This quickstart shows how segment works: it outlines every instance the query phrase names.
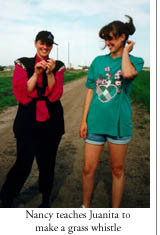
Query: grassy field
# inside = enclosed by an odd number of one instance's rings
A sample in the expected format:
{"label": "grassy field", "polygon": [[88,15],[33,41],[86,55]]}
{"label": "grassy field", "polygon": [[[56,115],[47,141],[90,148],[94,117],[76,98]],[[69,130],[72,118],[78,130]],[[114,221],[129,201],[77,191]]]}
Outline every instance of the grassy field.
{"label": "grassy field", "polygon": [[131,92],[131,96],[132,102],[134,102],[142,104],[146,107],[148,112],[150,111],[150,71],[141,71],[141,72],[135,80],[132,87]]}
{"label": "grassy field", "polygon": [[[132,87],[131,92],[131,96],[132,102],[140,103],[146,107],[149,112],[150,108],[150,72],[148,71],[142,71],[139,75],[135,80]],[[10,106],[16,105],[17,103],[13,95],[12,90],[12,72],[0,72],[0,110],[3,110],[5,107]],[[88,73],[85,71],[66,71],[65,74],[64,79],[64,83],[66,83],[72,80],[85,76]]]}
{"label": "grassy field", "polygon": [[0,75],[0,111],[9,106],[12,106],[17,104],[17,100],[16,102],[14,95],[13,97],[12,86],[12,72],[2,72],[1,70]]}
{"label": "grassy field", "polygon": [[[17,104],[17,102],[13,94],[12,89],[12,76],[13,72],[4,71],[6,72],[1,71],[0,74],[0,111],[9,106],[13,106]],[[88,73],[85,71],[66,71],[64,77],[64,83],[66,83],[73,80],[80,78],[86,75]]]}
{"label": "grassy field", "polygon": [[66,83],[73,80],[80,78],[86,75],[87,75],[87,71],[66,71],[64,74],[64,83]]}

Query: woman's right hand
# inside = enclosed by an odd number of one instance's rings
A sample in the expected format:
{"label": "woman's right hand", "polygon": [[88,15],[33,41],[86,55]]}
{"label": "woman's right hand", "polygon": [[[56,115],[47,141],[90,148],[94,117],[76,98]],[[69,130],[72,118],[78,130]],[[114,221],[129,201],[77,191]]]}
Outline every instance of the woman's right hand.
{"label": "woman's right hand", "polygon": [[79,136],[84,139],[87,137],[87,123],[84,121],[82,121],[79,129]]}
{"label": "woman's right hand", "polygon": [[38,76],[39,75],[47,68],[47,62],[44,60],[43,60],[39,62],[35,65],[34,70],[35,68],[35,72]]}

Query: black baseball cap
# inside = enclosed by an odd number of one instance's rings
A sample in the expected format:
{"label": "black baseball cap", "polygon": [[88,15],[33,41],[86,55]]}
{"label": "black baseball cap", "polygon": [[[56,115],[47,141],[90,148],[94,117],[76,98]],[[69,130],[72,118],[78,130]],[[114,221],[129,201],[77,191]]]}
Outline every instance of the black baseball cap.
{"label": "black baseball cap", "polygon": [[52,45],[53,44],[58,45],[58,44],[54,42],[54,37],[51,32],[47,31],[40,31],[37,35],[35,39],[35,41],[41,40],[42,41],[47,43],[48,44]]}

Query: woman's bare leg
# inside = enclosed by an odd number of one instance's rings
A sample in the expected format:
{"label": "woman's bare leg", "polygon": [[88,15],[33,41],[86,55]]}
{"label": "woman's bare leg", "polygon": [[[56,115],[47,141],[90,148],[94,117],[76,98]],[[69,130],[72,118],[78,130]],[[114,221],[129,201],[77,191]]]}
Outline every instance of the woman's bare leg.
{"label": "woman's bare leg", "polygon": [[103,145],[96,145],[85,143],[84,152],[84,164],[82,180],[83,186],[83,204],[87,209],[90,205],[90,201],[93,189],[94,183],[94,179],[95,171],[98,165],[98,163],[102,149],[103,149]]}
{"label": "woman's bare leg", "polygon": [[110,157],[110,162],[112,170],[112,208],[118,208],[120,205],[124,189],[125,178],[124,171],[125,161],[128,144],[115,144],[108,142],[109,151]]}

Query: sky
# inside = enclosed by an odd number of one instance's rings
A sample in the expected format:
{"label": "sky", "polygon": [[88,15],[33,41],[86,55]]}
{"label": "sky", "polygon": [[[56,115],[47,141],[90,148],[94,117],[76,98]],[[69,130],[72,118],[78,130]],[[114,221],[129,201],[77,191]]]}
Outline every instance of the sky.
{"label": "sky", "polygon": [[33,57],[36,53],[34,42],[36,36],[39,31],[44,30],[52,32],[55,38],[55,42],[59,44],[58,48],[54,46],[50,55],[51,58],[61,60],[65,63],[67,67],[70,65],[76,68],[79,65],[83,66],[85,65],[89,66],[94,58],[97,56],[109,53],[108,49],[103,50],[104,45],[104,41],[98,37],[99,30],[105,25],[115,20],[119,20],[125,22],[129,21],[124,15],[130,15],[133,19],[137,31],[129,38],[135,42],[134,50],[130,54],[143,58],[145,62],[144,66],[149,67],[150,65],[150,4],[149,0],[96,0],[13,0],[0,0],[0,65],[13,65],[16,59],[22,57]]}

